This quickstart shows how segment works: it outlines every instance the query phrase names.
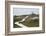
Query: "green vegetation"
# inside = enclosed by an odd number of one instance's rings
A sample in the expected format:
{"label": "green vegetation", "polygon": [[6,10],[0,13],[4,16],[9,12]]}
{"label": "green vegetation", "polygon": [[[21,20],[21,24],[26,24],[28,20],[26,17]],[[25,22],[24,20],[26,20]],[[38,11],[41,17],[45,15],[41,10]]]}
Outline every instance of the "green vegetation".
{"label": "green vegetation", "polygon": [[20,18],[17,18],[17,16],[14,16],[13,23],[14,24],[13,27],[16,28],[22,28],[14,23],[23,19]]}
{"label": "green vegetation", "polygon": [[13,20],[14,19],[13,21],[16,22],[20,21],[26,16],[14,16]]}
{"label": "green vegetation", "polygon": [[[39,27],[39,19],[35,19],[33,20],[30,18],[36,17],[34,16],[39,17],[39,15],[31,14],[33,15],[28,15],[29,16],[24,22],[18,22],[21,23],[26,26],[29,27]],[[13,25],[14,24],[14,28],[21,28],[21,27],[15,24],[15,22],[21,21],[25,16],[28,16],[26,15],[21,15],[23,16],[14,16],[14,20],[12,21],[14,21]]]}
{"label": "green vegetation", "polygon": [[16,28],[21,28],[21,27],[15,24],[14,25],[13,27]]}
{"label": "green vegetation", "polygon": [[19,22],[21,23],[25,25],[25,26],[32,27],[38,27],[39,25],[39,19],[31,20],[29,19],[23,22]]}

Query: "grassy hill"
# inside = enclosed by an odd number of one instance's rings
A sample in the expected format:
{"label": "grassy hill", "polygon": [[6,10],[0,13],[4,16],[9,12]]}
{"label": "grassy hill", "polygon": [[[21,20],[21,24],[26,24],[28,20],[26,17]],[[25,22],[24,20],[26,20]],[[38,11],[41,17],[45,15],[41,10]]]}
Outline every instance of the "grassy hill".
{"label": "grassy hill", "polygon": [[14,28],[17,28],[21,26],[19,26],[14,24],[15,22],[21,21],[24,17],[29,16],[24,22],[18,22],[21,23],[26,26],[29,27],[38,27],[39,25],[39,19],[32,20],[31,18],[35,17],[39,17],[40,16],[35,14],[31,14],[29,15],[24,15],[18,16],[14,16],[14,20],[13,18],[14,23],[13,22],[14,26]]}

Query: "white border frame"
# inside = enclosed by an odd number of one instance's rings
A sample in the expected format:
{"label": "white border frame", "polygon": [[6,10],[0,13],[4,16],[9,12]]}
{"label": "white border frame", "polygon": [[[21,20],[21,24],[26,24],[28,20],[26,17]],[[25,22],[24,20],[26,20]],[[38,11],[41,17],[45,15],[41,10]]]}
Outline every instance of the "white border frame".
{"label": "white border frame", "polygon": [[[27,6],[21,5],[10,5],[10,32],[14,32],[21,31],[33,31],[38,30],[42,30],[42,6],[30,6],[32,5],[29,6],[25,5]],[[13,28],[13,8],[16,8],[14,7],[21,8],[39,8],[39,27],[35,27],[25,28]]]}

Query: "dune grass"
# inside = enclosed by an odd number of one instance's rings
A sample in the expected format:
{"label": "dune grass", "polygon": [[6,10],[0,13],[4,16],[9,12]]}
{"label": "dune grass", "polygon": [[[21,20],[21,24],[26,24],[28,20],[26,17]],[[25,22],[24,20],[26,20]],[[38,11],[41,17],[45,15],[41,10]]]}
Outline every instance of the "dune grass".
{"label": "dune grass", "polygon": [[[23,22],[19,22],[28,27],[39,27],[39,19],[32,20],[30,19],[31,17],[27,19]],[[14,26],[14,28],[22,28],[19,26],[14,24],[15,22],[21,21],[24,17],[23,16],[18,18],[17,19],[18,15],[17,18],[15,15],[14,17],[14,21],[13,19],[14,23],[13,22]]]}

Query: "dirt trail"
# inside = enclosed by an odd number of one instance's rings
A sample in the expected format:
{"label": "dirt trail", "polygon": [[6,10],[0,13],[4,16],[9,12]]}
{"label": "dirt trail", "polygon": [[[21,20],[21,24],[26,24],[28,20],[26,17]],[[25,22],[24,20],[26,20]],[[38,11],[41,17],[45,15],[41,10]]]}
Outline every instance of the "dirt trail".
{"label": "dirt trail", "polygon": [[26,16],[26,17],[21,20],[22,21],[16,22],[14,23],[23,28],[27,27],[25,28],[29,28],[21,23],[18,22],[22,22],[26,20],[29,16]]}

